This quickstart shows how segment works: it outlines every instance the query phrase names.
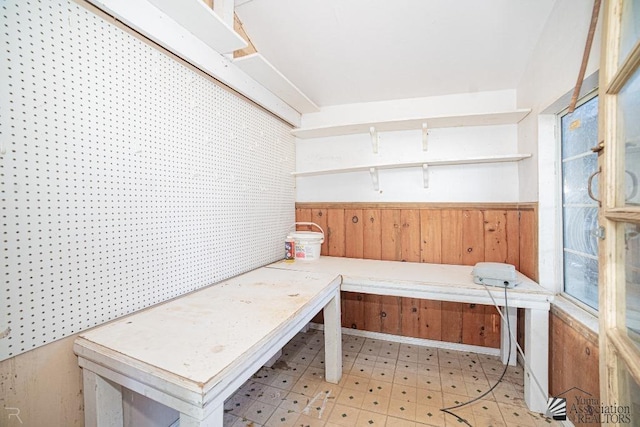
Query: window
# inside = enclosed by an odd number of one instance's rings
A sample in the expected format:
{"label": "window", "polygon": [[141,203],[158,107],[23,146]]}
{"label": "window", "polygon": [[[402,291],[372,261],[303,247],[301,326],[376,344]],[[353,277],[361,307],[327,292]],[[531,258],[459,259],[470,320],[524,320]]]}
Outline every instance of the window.
{"label": "window", "polygon": [[598,203],[589,196],[588,185],[591,177],[591,189],[597,190],[598,155],[590,150],[598,143],[598,97],[591,97],[582,103],[570,114],[566,112],[560,114],[560,128],[562,171],[562,220],[564,293],[594,310],[598,310],[598,240],[595,234],[598,228]]}

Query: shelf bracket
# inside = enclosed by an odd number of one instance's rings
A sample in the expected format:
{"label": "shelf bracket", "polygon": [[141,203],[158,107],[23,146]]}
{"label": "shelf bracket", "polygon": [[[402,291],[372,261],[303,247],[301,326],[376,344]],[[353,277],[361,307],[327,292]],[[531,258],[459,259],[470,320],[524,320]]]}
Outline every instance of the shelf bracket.
{"label": "shelf bracket", "polygon": [[422,123],[422,147],[423,151],[427,151],[428,145],[428,127],[426,122],[424,123]]}
{"label": "shelf bracket", "polygon": [[370,167],[369,170],[372,180],[374,191],[379,191],[379,180],[378,169],[374,167]]}
{"label": "shelf bracket", "polygon": [[371,126],[369,129],[370,137],[371,135],[372,149],[374,154],[378,154],[378,143],[379,139],[378,137],[378,133],[375,128],[376,127]]}
{"label": "shelf bracket", "polygon": [[426,163],[422,165],[423,177],[423,182],[424,188],[429,188],[429,180],[428,163],[427,165]]}

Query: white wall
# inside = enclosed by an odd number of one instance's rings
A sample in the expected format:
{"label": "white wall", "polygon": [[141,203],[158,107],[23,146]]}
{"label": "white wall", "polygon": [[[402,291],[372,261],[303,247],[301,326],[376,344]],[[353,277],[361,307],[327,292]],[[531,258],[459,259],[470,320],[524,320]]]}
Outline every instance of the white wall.
{"label": "white wall", "polygon": [[[532,112],[518,125],[518,146],[520,151],[534,153],[534,159],[520,163],[519,178],[519,197],[522,202],[539,201],[539,279],[542,285],[553,290],[559,291],[557,252],[559,231],[557,223],[558,193],[559,186],[557,172],[558,147],[555,135],[555,115],[568,105],[568,100],[556,102],[575,86],[582,58],[592,12],[593,2],[581,0],[558,0],[550,16],[517,90],[517,107],[522,108],[531,108]],[[585,76],[592,74],[598,69],[600,54],[600,24],[590,54],[590,58]]]}
{"label": "white wall", "polygon": [[[516,163],[490,164],[430,167],[428,188],[424,188],[421,167],[379,171],[380,190],[374,191],[369,171],[334,174],[297,178],[296,202],[518,202],[518,168]],[[517,153],[517,125],[506,125],[444,128],[430,129],[428,140],[428,151],[422,151],[422,130],[379,132],[379,153],[374,154],[371,147],[371,139],[368,133],[344,136],[307,139],[296,139],[296,171],[307,171],[375,164],[510,154]],[[515,91],[497,91],[337,106],[324,108],[320,112],[302,115],[303,127],[316,127],[377,121],[510,111],[515,108]]]}

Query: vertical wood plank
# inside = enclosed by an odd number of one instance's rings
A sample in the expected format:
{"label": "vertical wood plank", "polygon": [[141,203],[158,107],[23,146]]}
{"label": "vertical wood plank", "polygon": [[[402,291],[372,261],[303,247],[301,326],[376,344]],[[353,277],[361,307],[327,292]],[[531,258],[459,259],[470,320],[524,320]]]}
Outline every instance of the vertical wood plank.
{"label": "vertical wood plank", "polygon": [[484,225],[482,212],[477,210],[464,210],[462,217],[462,225],[463,245],[462,264],[467,265],[474,265],[478,262],[484,261]]}
{"label": "vertical wood plank", "polygon": [[420,308],[421,299],[410,298],[401,298],[401,335],[411,337],[420,337],[420,323],[421,325],[420,316],[421,313]]}
{"label": "vertical wood plank", "polygon": [[329,238],[328,255],[332,256],[345,257],[345,234],[344,213],[344,209],[327,209],[327,225]]}
{"label": "vertical wood plank", "polygon": [[515,266],[516,270],[520,271],[520,236],[519,211],[511,210],[506,212],[506,227],[507,249],[507,258],[506,262]]}
{"label": "vertical wood plank", "polygon": [[484,305],[476,304],[462,304],[462,342],[465,344],[482,346],[484,343],[484,333],[485,327],[484,323],[485,317]]}
{"label": "vertical wood plank", "polygon": [[421,223],[420,218],[420,209],[404,209],[400,211],[401,231],[401,241],[402,261],[411,262],[420,262],[420,253],[421,245],[420,240],[421,236],[420,227]]}
{"label": "vertical wood plank", "polygon": [[441,262],[444,264],[462,264],[463,243],[462,238],[462,211],[450,209],[446,209],[441,211]]}
{"label": "vertical wood plank", "polygon": [[462,341],[463,311],[462,304],[455,302],[450,302],[442,301],[441,304],[441,339],[448,342],[459,343],[463,342]]}
{"label": "vertical wood plank", "polygon": [[[298,222],[312,222],[312,209],[296,208],[295,213],[295,221]],[[297,226],[297,229],[302,230],[308,230],[311,228],[308,226]]]}
{"label": "vertical wood plank", "polygon": [[500,348],[501,344],[501,318],[497,311],[496,307],[491,305],[484,305],[484,346],[494,348]]}
{"label": "vertical wood plank", "polygon": [[365,309],[363,294],[351,292],[342,292],[341,296],[342,300],[342,326],[346,328],[359,329],[364,329]]}
{"label": "vertical wood plank", "polygon": [[381,260],[381,217],[380,210],[374,209],[367,209],[363,211],[363,258]]}
{"label": "vertical wood plank", "polygon": [[329,243],[328,228],[327,219],[328,215],[327,213],[327,209],[313,209],[311,213],[311,221],[319,225],[324,230],[325,236],[325,240],[321,247],[321,255],[328,255],[329,251]]}
{"label": "vertical wood plank", "polygon": [[363,216],[363,211],[359,210],[345,209],[345,256],[352,258],[363,258],[364,249],[364,245],[363,241],[364,237]]}
{"label": "vertical wood plank", "polygon": [[484,257],[485,261],[505,263],[508,258],[508,242],[506,234],[507,232],[507,212],[502,210],[483,210],[484,230],[484,248],[485,246]]}
{"label": "vertical wood plank", "polygon": [[401,214],[399,209],[382,209],[381,214],[381,260],[387,260],[400,261],[402,258],[401,235]]}
{"label": "vertical wood plank", "polygon": [[537,246],[537,221],[536,212],[532,210],[522,210],[520,213],[520,271],[533,280],[537,282]]}
{"label": "vertical wood plank", "polygon": [[369,294],[365,294],[362,301],[364,314],[364,329],[368,331],[380,332],[382,328],[381,317],[380,315],[381,311],[381,296],[377,295]]}
{"label": "vertical wood plank", "polygon": [[442,218],[440,210],[422,209],[420,213],[421,250],[421,262],[430,263],[441,263],[442,261],[441,247],[442,233]]}
{"label": "vertical wood plank", "polygon": [[396,335],[400,333],[401,327],[401,297],[385,295],[380,297],[381,305],[381,310],[380,314],[381,318],[381,332]]}
{"label": "vertical wood plank", "polygon": [[440,301],[426,300],[420,300],[419,309],[420,327],[418,333],[420,338],[438,340],[442,340],[442,310]]}

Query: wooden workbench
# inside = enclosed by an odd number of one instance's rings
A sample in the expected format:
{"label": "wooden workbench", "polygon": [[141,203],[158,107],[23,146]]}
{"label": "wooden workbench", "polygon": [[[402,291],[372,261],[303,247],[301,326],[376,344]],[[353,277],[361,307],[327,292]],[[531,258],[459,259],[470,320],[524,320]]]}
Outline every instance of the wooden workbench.
{"label": "wooden workbench", "polygon": [[[323,256],[315,261],[297,261],[293,263],[279,262],[270,265],[269,268],[290,271],[321,272],[342,275],[342,291],[446,301],[494,305],[494,300],[501,307],[505,306],[504,288],[486,288],[473,282],[471,272],[473,267],[468,266],[373,260]],[[517,320],[517,308],[525,308],[525,355],[528,365],[525,370],[525,379],[524,393],[526,402],[530,410],[542,413],[546,412],[548,386],[549,312],[553,294],[522,274],[518,272],[519,285],[507,291],[508,309],[506,313],[511,326],[512,336],[516,336]],[[508,352],[510,337],[504,321],[501,330],[501,357],[504,364],[509,360],[512,364],[516,363],[516,345],[512,342],[510,355]],[[532,378],[532,374],[536,377],[539,384]]]}
{"label": "wooden workbench", "polygon": [[327,381],[337,383],[341,377],[340,276],[332,273],[293,271],[270,268],[261,268],[82,333],[73,345],[84,374],[85,426],[123,426],[123,419],[121,387],[126,387],[180,412],[180,427],[222,426],[224,401],[274,355],[323,308],[325,319],[325,376]]}

